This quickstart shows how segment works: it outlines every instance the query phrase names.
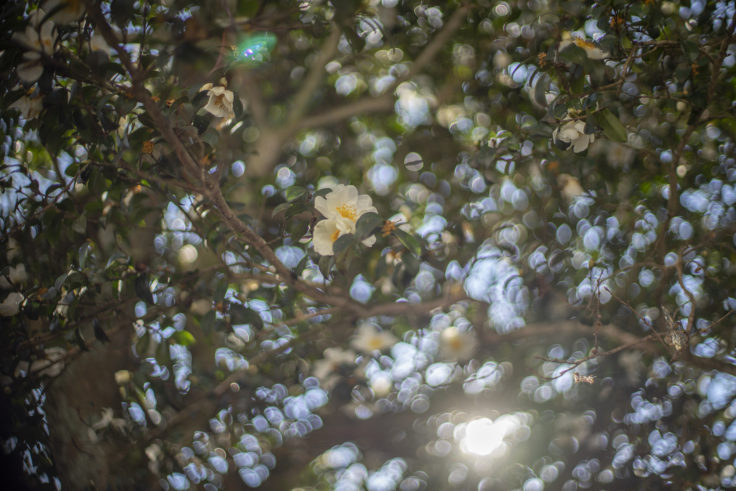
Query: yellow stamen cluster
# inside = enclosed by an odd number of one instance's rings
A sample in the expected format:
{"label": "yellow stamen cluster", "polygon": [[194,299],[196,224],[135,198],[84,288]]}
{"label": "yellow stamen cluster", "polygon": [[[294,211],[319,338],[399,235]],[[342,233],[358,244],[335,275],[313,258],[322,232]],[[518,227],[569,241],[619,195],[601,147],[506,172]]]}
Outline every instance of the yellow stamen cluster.
{"label": "yellow stamen cluster", "polygon": [[547,55],[546,53],[539,53],[538,56],[538,62],[540,66],[540,67],[544,67],[546,63],[546,59]]}
{"label": "yellow stamen cluster", "polygon": [[591,375],[580,375],[579,373],[575,372],[573,374],[574,383],[582,383],[593,384],[595,379],[595,377]]}
{"label": "yellow stamen cluster", "polygon": [[624,18],[619,16],[613,16],[610,20],[610,26],[613,28],[623,25],[624,21]]}
{"label": "yellow stamen cluster", "polygon": [[573,42],[575,43],[575,45],[583,49],[592,49],[596,47],[595,44],[590,41],[585,40],[580,38],[575,38]]}
{"label": "yellow stamen cluster", "polygon": [[389,220],[386,220],[383,225],[382,228],[382,236],[385,237],[392,233],[396,228],[396,227],[395,223]]}
{"label": "yellow stamen cluster", "polygon": [[343,217],[351,220],[352,221],[356,221],[357,217],[357,213],[355,207],[347,204],[343,204],[337,208],[337,212]]}
{"label": "yellow stamen cluster", "polygon": [[145,154],[152,154],[153,152],[154,146],[153,141],[149,140],[148,140],[143,143],[142,149],[142,153]]}

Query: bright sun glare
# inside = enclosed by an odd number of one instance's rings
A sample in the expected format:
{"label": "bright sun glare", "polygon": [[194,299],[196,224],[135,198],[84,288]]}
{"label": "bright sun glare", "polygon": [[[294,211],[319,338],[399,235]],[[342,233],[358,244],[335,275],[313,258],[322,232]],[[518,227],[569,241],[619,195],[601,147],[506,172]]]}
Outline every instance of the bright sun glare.
{"label": "bright sun glare", "polygon": [[464,452],[484,456],[488,455],[492,453],[504,444],[504,437],[509,433],[513,431],[515,425],[513,420],[502,416],[495,421],[485,418],[475,419],[466,424],[464,435],[460,443],[460,447]]}

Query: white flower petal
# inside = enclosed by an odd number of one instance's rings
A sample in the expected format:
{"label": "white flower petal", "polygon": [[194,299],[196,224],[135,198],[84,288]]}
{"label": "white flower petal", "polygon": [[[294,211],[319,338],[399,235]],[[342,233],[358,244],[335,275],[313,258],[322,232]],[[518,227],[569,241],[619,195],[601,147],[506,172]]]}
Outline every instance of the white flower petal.
{"label": "white flower petal", "polygon": [[337,226],[337,221],[328,219],[319,222],[315,225],[313,233],[313,245],[316,252],[321,255],[329,256],[334,254],[333,245],[335,240],[339,237],[340,233]]}
{"label": "white flower petal", "polygon": [[36,82],[43,72],[43,66],[40,60],[32,60],[20,64],[17,68],[17,73],[19,77],[23,82],[30,83]]}

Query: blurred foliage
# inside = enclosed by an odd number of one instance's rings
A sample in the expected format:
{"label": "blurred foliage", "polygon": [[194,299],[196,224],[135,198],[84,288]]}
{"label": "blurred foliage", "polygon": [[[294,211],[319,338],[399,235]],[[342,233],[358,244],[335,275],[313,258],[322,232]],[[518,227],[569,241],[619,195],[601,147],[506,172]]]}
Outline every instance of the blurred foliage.
{"label": "blurred foliage", "polygon": [[[7,1],[0,22],[0,228],[0,370],[3,450],[28,488],[235,489],[243,486],[283,489],[443,489],[716,488],[733,486],[736,478],[736,345],[731,314],[736,306],[736,118],[736,4],[732,1],[561,1],[278,0],[39,2]],[[311,236],[322,217],[314,205],[339,184],[356,186],[375,206],[334,241],[332,257],[315,253]]]}

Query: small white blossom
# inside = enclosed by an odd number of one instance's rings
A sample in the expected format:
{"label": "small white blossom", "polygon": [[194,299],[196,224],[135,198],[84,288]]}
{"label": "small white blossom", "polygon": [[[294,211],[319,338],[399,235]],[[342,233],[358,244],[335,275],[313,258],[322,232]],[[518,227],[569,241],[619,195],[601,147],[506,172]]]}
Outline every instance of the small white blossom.
{"label": "small white blossom", "polygon": [[590,144],[595,140],[595,134],[585,134],[585,122],[581,120],[575,120],[566,122],[553,131],[553,140],[568,144],[568,149],[572,149],[574,153],[580,153],[587,149]]}
{"label": "small white blossom", "polygon": [[16,315],[20,310],[21,303],[23,302],[25,297],[20,293],[16,292],[12,292],[6,296],[6,297],[0,305],[0,316],[4,316],[7,317]]}
{"label": "small white blossom", "polygon": [[109,54],[113,51],[100,32],[96,30],[90,39],[90,50],[103,52]]}
{"label": "small white blossom", "polygon": [[190,311],[197,315],[203,316],[212,309],[212,301],[209,299],[199,299],[192,302],[190,306]]}
{"label": "small white blossom", "polygon": [[350,350],[345,350],[338,348],[327,348],[324,352],[324,358],[316,361],[313,368],[313,375],[321,381],[325,387],[331,386],[334,382],[338,371],[343,365],[354,366],[356,354]]}
{"label": "small white blossom", "polygon": [[450,361],[468,361],[473,355],[477,347],[477,340],[474,332],[465,332],[458,330],[455,326],[451,326],[444,329],[440,335],[440,348],[439,355],[443,360]]}
{"label": "small white blossom", "polygon": [[584,191],[577,178],[568,174],[560,174],[557,178],[557,182],[560,187],[561,194],[568,202],[572,202],[578,197],[583,195]]}
{"label": "small white blossom", "polygon": [[392,388],[393,384],[391,377],[387,374],[382,372],[372,377],[369,384],[371,389],[377,398],[385,397],[389,394]]}
{"label": "small white blossom", "polygon": [[199,91],[207,91],[209,96],[208,102],[205,106],[204,109],[211,114],[217,117],[228,119],[232,119],[235,115],[233,109],[234,94],[223,86],[214,86],[210,83],[203,86]]}
{"label": "small white blossom", "polygon": [[20,257],[22,253],[19,243],[15,239],[11,237],[8,241],[6,245],[6,257],[8,262],[12,262],[15,259]]}
{"label": "small white blossom", "polygon": [[[377,212],[376,208],[372,206],[372,199],[367,195],[359,195],[356,187],[351,185],[338,185],[324,197],[316,197],[315,202],[315,207],[326,219],[319,222],[315,227],[313,237],[315,251],[321,255],[334,255],[333,244],[342,234],[355,233],[357,220],[364,214],[370,212]],[[376,242],[376,237],[372,236],[362,241],[364,245],[371,246]]]}
{"label": "small white blossom", "polygon": [[569,32],[565,32],[562,37],[563,39],[560,44],[559,49],[562,50],[573,44],[578,47],[584,50],[588,58],[594,60],[601,60],[610,56],[608,52],[602,51],[594,42],[578,36],[572,36]]}
{"label": "small white blossom", "polygon": [[351,346],[356,350],[364,353],[369,354],[375,351],[382,351],[394,345],[398,340],[393,334],[387,331],[379,331],[371,324],[363,324],[358,329],[356,335],[351,342]]}
{"label": "small white blossom", "polygon": [[25,265],[22,263],[15,266],[11,266],[8,271],[7,275],[0,276],[0,288],[10,289],[16,286],[24,284],[28,279],[28,275],[25,268]]}
{"label": "small white blossom", "polygon": [[67,353],[66,349],[59,347],[52,347],[44,350],[44,359],[37,360],[32,363],[30,367],[30,372],[35,375],[54,377],[58,376],[64,368],[64,362],[63,360]]}
{"label": "small white blossom", "polygon": [[19,111],[25,120],[35,119],[40,114],[43,107],[42,101],[43,97],[41,95],[35,96],[26,95],[28,96],[23,96],[10,105],[10,107]]}
{"label": "small white blossom", "polygon": [[15,33],[12,38],[17,42],[29,49],[23,54],[24,62],[17,66],[17,74],[22,81],[29,83],[35,82],[43,73],[42,54],[52,54],[56,38],[54,22],[47,21],[40,25],[40,23],[45,15],[44,10],[38,9],[33,12],[29,20],[29,23],[23,33]]}
{"label": "small white blossom", "polygon": [[115,382],[119,385],[124,385],[131,381],[131,372],[127,370],[119,370],[115,372],[114,376]]}

